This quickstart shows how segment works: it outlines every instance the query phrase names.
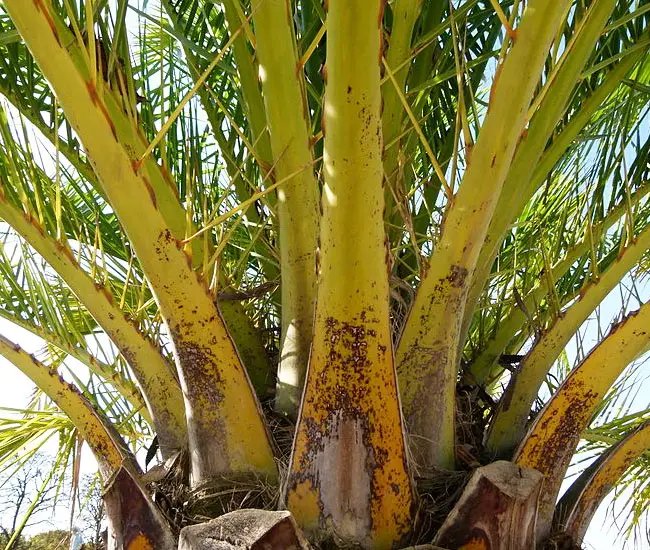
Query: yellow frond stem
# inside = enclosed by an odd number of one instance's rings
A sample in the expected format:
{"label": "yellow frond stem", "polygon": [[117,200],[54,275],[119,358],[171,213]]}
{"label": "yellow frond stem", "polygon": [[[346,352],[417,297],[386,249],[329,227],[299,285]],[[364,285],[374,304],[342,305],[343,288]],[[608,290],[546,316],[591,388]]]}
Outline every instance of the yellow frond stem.
{"label": "yellow frond stem", "polygon": [[102,417],[75,387],[63,380],[55,369],[51,369],[2,336],[0,336],[0,354],[13,364],[28,377],[68,416],[92,450],[97,460],[104,477],[108,477],[126,461],[131,461],[135,466],[135,462],[126,449],[120,437],[112,428],[106,419]]}
{"label": "yellow frond stem", "polygon": [[140,391],[131,381],[116,371],[109,365],[99,360],[84,349],[70,344],[64,340],[57,334],[0,309],[0,316],[37,336],[46,342],[58,348],[87,367],[89,371],[111,384],[134,408],[147,422],[153,425],[153,421]]}
{"label": "yellow frond stem", "polygon": [[173,374],[172,368],[155,345],[141,334],[136,327],[113,302],[113,297],[106,287],[99,285],[80,267],[67,244],[58,242],[46,235],[40,227],[5,199],[0,198],[0,216],[38,252],[66,283],[121,352],[137,380],[159,436],[162,449],[165,455],[183,447],[186,441],[186,432],[183,400],[179,385]]}
{"label": "yellow frond stem", "polygon": [[614,446],[606,450],[602,460],[597,460],[595,469],[589,468],[585,473],[586,480],[579,493],[569,510],[562,510],[564,497],[558,505],[558,512],[562,512],[561,527],[563,531],[572,536],[575,541],[583,541],[590,523],[600,504],[624,474],[642,454],[650,449],[650,421],[646,421]]}
{"label": "yellow frond stem", "polygon": [[[506,319],[501,322],[497,331],[477,358],[472,361],[469,374],[471,383],[482,385],[489,379],[500,357],[517,333],[525,327],[528,320],[527,315],[521,307],[513,307]],[[564,257],[553,266],[550,276],[545,273],[539,279],[539,283],[523,299],[525,311],[532,312],[551,290],[549,286],[550,280],[554,283],[564,276],[573,264],[580,258],[589,252],[590,240],[586,238],[567,251]],[[612,209],[608,215],[597,225],[591,228],[591,234],[595,241],[599,241],[606,232],[626,214],[627,204],[622,203]],[[633,206],[639,204],[650,192],[650,182],[641,184],[630,201]]]}
{"label": "yellow frond stem", "polygon": [[[287,505],[305,531],[333,533],[364,548],[388,549],[394,547],[411,530],[413,496],[407,469],[407,460],[391,346],[389,314],[388,255],[383,224],[383,211],[380,67],[381,0],[330,0],[328,13],[327,80],[324,108],[324,180],[319,261],[319,278],[313,342],[306,385],[289,473]],[[348,55],[351,39],[355,44],[355,56]]]}
{"label": "yellow frond stem", "polygon": [[499,70],[490,98],[490,105],[459,190],[448,207],[441,238],[432,258],[430,269],[422,281],[402,334],[396,357],[403,407],[416,458],[423,465],[453,468],[455,447],[454,407],[459,348],[462,338],[461,328],[468,294],[481,249],[519,139],[524,129],[525,118],[551,44],[569,2],[565,0],[532,0],[527,6],[518,29],[518,37]]}
{"label": "yellow frond stem", "polygon": [[514,460],[520,465],[538,470],[545,476],[538,512],[539,537],[547,535],[553,515],[556,499],[566,472],[581,436],[596,409],[615,380],[632,361],[650,348],[650,302],[615,326],[612,330],[570,374],[534,421],[522,443],[515,454]]}
{"label": "yellow frond stem", "polygon": [[275,476],[277,471],[257,401],[239,357],[210,294],[193,272],[189,261],[158,208],[155,194],[144,170],[137,171],[134,160],[120,140],[113,119],[85,73],[81,71],[60,41],[59,24],[51,26],[51,14],[45,14],[32,2],[9,0],[5,4],[14,22],[58,97],[63,110],[80,137],[111,203],[120,220],[142,266],[169,330],[184,395],[194,482],[198,484],[224,472],[249,471]]}
{"label": "yellow frond stem", "polygon": [[302,66],[299,61],[290,0],[253,0],[252,5],[260,79],[264,98],[276,180],[285,182],[277,189],[277,204],[281,274],[282,326],[280,357],[277,374],[276,409],[292,417],[296,417],[304,384],[312,335],[316,281],[314,269],[318,230],[318,183],[310,166],[313,161],[306,92]]}
{"label": "yellow frond stem", "polygon": [[519,442],[525,431],[527,418],[545,377],[557,358],[576,332],[596,307],[650,248],[650,228],[646,228],[638,237],[613,264],[594,281],[584,287],[578,299],[556,319],[552,326],[546,330],[519,366],[519,372],[513,376],[490,426],[486,444],[488,449],[497,456],[507,456]]}

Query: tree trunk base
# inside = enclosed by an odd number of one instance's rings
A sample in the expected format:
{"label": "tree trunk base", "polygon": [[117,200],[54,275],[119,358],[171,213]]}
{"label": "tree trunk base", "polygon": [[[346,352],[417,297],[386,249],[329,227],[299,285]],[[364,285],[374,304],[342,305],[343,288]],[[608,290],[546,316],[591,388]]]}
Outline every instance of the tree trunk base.
{"label": "tree trunk base", "polygon": [[144,489],[127,469],[122,467],[113,476],[108,482],[104,494],[104,501],[109,525],[107,550],[172,550],[176,548],[174,537],[166,521],[158,509],[147,496]]}
{"label": "tree trunk base", "polygon": [[535,470],[522,468],[511,462],[499,461],[477,469],[472,476],[460,499],[441,527],[433,543],[452,550],[464,548],[499,550],[513,550],[532,549],[536,548],[535,535],[537,504],[542,484],[543,475]]}
{"label": "tree trunk base", "polygon": [[311,548],[300,530],[297,526],[290,512],[286,511],[280,511],[276,512],[256,509],[241,509],[221,516],[209,522],[187,527],[181,530],[178,550],[310,550]]}

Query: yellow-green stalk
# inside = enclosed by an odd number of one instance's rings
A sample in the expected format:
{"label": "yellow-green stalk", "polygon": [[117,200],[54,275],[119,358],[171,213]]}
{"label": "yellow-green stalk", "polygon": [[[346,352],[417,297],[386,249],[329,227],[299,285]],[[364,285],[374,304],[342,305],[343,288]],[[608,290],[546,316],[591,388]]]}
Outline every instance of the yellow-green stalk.
{"label": "yellow-green stalk", "polygon": [[556,35],[569,2],[565,0],[533,0],[528,3],[517,31],[517,38],[502,66],[497,69],[488,111],[459,190],[448,207],[442,235],[431,260],[428,272],[422,281],[402,334],[396,356],[402,402],[415,460],[424,466],[454,467],[455,439],[454,417],[458,351],[462,338],[463,315],[469,290],[481,248],[516,147],[525,127],[529,107],[551,44]]}
{"label": "yellow-green stalk", "polygon": [[491,424],[486,441],[487,449],[496,456],[508,456],[520,441],[526,429],[526,422],[533,404],[546,375],[564,348],[596,307],[650,248],[650,228],[647,228],[630,244],[616,261],[600,274],[599,278],[583,288],[577,301],[567,308],[543,334],[519,366],[519,371],[512,377]]}
{"label": "yellow-green stalk", "polygon": [[573,370],[538,416],[515,454],[514,460],[521,466],[533,468],[544,474],[545,478],[538,508],[538,540],[542,540],[548,535],[557,497],[563,480],[582,433],[608,390],[625,368],[635,359],[650,348],[650,303],[646,303],[613,328],[609,335],[596,346],[577,368]]}
{"label": "yellow-green stalk", "polygon": [[278,188],[276,206],[279,218],[282,308],[281,315],[282,333],[277,377],[276,410],[293,417],[296,417],[303,389],[311,342],[316,291],[315,258],[318,230],[318,186],[311,167],[312,160],[311,139],[304,84],[303,67],[299,66],[290,0],[254,0],[251,6],[255,28],[259,73],[265,105],[273,158],[275,180],[279,181],[303,168],[300,172]]}
{"label": "yellow-green stalk", "polygon": [[[391,344],[389,314],[388,257],[383,226],[382,146],[380,81],[382,0],[329,0],[326,72],[327,81],[324,105],[324,187],[322,197],[318,291],[312,352],[288,479],[287,506],[308,534],[326,533],[365,548],[388,549],[398,544],[411,529],[413,497],[409,477]],[[354,56],[349,55],[350,44],[354,44]]]}
{"label": "yellow-green stalk", "polygon": [[134,161],[131,153],[120,140],[113,120],[98,90],[99,83],[93,79],[92,71],[82,71],[61,42],[59,30],[63,25],[57,14],[43,3],[8,0],[5,5],[15,24],[56,94],[68,119],[77,132],[98,175],[110,203],[120,220],[141,264],[168,328],[185,400],[193,483],[197,485],[228,472],[253,472],[274,477],[277,471],[260,408],[237,352],[206,286],[195,274],[181,244],[175,237],[158,208],[157,197],[149,181],[146,163]]}

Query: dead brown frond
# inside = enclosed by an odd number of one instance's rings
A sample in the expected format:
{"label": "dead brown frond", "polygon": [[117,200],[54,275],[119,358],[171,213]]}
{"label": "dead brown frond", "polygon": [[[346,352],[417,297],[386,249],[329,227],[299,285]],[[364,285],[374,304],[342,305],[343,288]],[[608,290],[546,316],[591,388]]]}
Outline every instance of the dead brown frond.
{"label": "dead brown frond", "polygon": [[277,510],[280,495],[277,483],[260,476],[249,473],[242,473],[218,477],[188,493],[184,507],[184,514],[193,523],[205,522],[229,512],[240,509],[249,508],[272,510]]}
{"label": "dead brown frond", "polygon": [[470,477],[471,472],[463,471],[430,470],[421,474],[415,481],[418,498],[418,506],[411,544],[430,543],[447,516],[460,497]]}

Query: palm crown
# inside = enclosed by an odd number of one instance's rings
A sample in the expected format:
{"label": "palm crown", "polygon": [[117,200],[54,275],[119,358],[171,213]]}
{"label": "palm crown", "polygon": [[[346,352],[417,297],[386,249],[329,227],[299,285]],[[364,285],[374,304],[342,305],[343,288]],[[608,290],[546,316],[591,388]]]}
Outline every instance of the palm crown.
{"label": "palm crown", "polygon": [[[7,462],[17,449],[59,432],[61,469],[82,439],[92,448],[107,484],[106,501],[114,540],[128,548],[143,536],[156,548],[173,547],[177,524],[155,504],[134,454],[155,435],[163,461],[189,450],[176,464],[192,491],[262,482],[283,487],[262,504],[287,506],[308,536],[380,548],[434,535],[445,515],[425,521],[423,488],[433,480],[503,458],[543,475],[534,483],[533,524],[508,549],[563,530],[579,541],[604,493],[634,464],[632,483],[650,441],[644,414],[613,415],[627,394],[618,376],[650,346],[650,310],[638,282],[647,270],[650,233],[648,226],[648,4],[638,1],[443,1],[314,0],[161,0],[159,4],[96,0],[5,0],[1,17],[0,91],[6,99],[0,118],[0,217],[7,225],[1,260],[0,315],[44,339],[45,349],[33,357],[2,336],[0,353],[31,378],[50,400],[35,401],[23,421],[8,421],[0,449]],[[624,288],[616,327],[600,331],[597,346],[578,349],[572,370],[565,350],[606,296]],[[606,451],[555,507],[558,491],[581,439]],[[451,548],[473,532],[471,521],[451,512],[436,537]],[[126,490],[140,504],[127,511],[117,504]],[[89,377],[66,367],[69,357],[86,366]],[[469,484],[462,499],[481,503]]]}

